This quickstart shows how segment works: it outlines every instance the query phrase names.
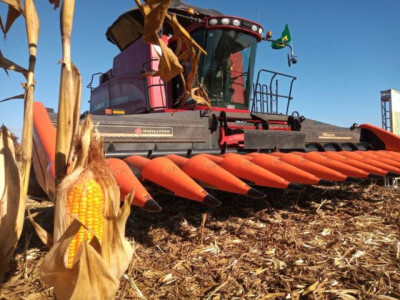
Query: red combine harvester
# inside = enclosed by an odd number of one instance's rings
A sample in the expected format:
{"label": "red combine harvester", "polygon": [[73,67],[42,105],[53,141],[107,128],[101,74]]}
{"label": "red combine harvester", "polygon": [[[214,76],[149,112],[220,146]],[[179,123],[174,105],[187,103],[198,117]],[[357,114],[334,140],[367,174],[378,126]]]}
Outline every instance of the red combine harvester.
{"label": "red combine harvester", "polygon": [[[150,211],[161,211],[160,207],[143,186],[141,182],[150,182],[171,191],[178,196],[211,205],[220,205],[219,201],[205,189],[215,189],[262,199],[265,195],[258,187],[268,187],[282,189],[301,189],[303,185],[332,185],[338,182],[359,182],[366,179],[400,176],[400,141],[399,137],[375,126],[366,124],[344,128],[306,119],[296,112],[289,114],[292,87],[295,77],[262,69],[254,76],[254,67],[257,44],[263,41],[263,28],[257,23],[237,17],[227,16],[217,11],[190,6],[178,0],[173,0],[169,9],[197,43],[205,49],[208,55],[202,55],[199,66],[197,82],[206,88],[212,108],[198,105],[190,98],[182,104],[183,83],[180,75],[166,83],[157,76],[142,76],[146,72],[158,70],[158,56],[163,54],[160,47],[142,42],[143,18],[139,9],[130,10],[119,17],[109,28],[106,35],[109,41],[117,46],[121,51],[114,59],[112,69],[99,74],[99,85],[95,87],[91,84],[90,112],[104,140],[104,150],[111,170],[124,196],[134,187],[136,191],[133,204]],[[34,108],[34,169],[37,181],[50,197],[54,194],[54,168],[56,124],[57,116],[37,101]],[[170,27],[166,23],[158,35],[172,49],[178,46]],[[288,81],[288,94],[278,94],[278,77]],[[182,61],[185,75],[191,70],[190,61]],[[267,74],[270,79],[269,84],[261,84],[261,78]],[[278,102],[287,101],[282,114],[278,108]]]}

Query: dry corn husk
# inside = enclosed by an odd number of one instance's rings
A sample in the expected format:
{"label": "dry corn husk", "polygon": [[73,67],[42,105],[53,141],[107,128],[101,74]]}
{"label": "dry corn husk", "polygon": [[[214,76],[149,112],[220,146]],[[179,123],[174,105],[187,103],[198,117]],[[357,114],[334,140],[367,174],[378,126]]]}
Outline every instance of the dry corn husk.
{"label": "dry corn husk", "polygon": [[[143,75],[160,76],[164,81],[168,81],[180,74],[185,88],[180,105],[182,107],[190,96],[198,104],[211,106],[204,88],[198,82],[196,88],[193,88],[197,74],[201,54],[207,54],[205,50],[195,42],[185,28],[180,25],[175,15],[167,13],[171,0],[147,0],[143,6],[140,0],[135,0],[144,18],[143,40],[148,43],[160,46],[162,53],[159,57],[159,71],[146,73]],[[162,27],[164,20],[173,28],[174,36],[177,40],[177,48],[175,53],[159,38],[157,33]],[[183,68],[179,61],[189,59],[192,66],[186,83],[183,75]],[[181,51],[183,43],[185,46],[185,52]]]}
{"label": "dry corn husk", "polygon": [[[130,244],[124,237],[125,225],[130,212],[130,204],[133,198],[133,191],[127,198],[121,208],[119,189],[106,164],[103,154],[102,143],[94,132],[91,116],[88,116],[81,126],[78,141],[75,148],[76,159],[73,164],[71,173],[67,175],[59,185],[57,193],[57,204],[55,214],[54,245],[45,257],[41,266],[41,279],[47,284],[54,287],[54,292],[57,299],[111,299],[118,289],[119,279],[128,267],[133,255],[133,250]],[[104,219],[104,228],[101,244],[98,237],[94,235],[93,239],[82,243],[74,260],[72,268],[67,268],[67,252],[69,244],[82,225],[77,216],[73,216],[73,222],[67,208],[67,195],[69,190],[82,180],[88,178],[93,178],[103,187],[105,201],[103,213]]]}
{"label": "dry corn husk", "polygon": [[157,33],[161,28],[163,24],[165,16],[166,16],[168,8],[170,4],[171,0],[158,0],[146,1],[146,4],[142,6],[140,0],[135,0],[144,17],[144,21],[143,38],[144,41],[153,44],[157,44]]}
{"label": "dry corn husk", "polygon": [[[211,107],[208,98],[207,94],[200,83],[197,83],[197,87],[193,88],[198,71],[198,68],[200,61],[201,54],[207,55],[207,52],[195,41],[192,38],[185,28],[181,26],[176,17],[176,15],[171,15],[167,14],[166,19],[167,23],[173,28],[174,35],[177,39],[179,44],[184,44],[187,50],[181,53],[175,53],[179,56],[179,60],[189,59],[191,64],[191,69],[189,73],[187,78],[187,82],[185,86],[185,96],[184,100],[181,105],[184,105],[188,97],[191,96],[196,103],[202,105],[206,105]],[[182,46],[178,46],[177,49],[182,48]]]}
{"label": "dry corn husk", "polygon": [[26,198],[22,193],[22,183],[19,169],[16,163],[15,157],[14,142],[10,134],[5,126],[2,125],[0,135],[0,246],[0,283],[2,282],[4,274],[7,272],[8,268],[18,241],[22,231]]}
{"label": "dry corn husk", "polygon": [[159,37],[157,33],[161,28],[168,10],[171,0],[163,0],[149,1],[144,5],[141,4],[140,0],[135,0],[144,18],[143,40],[148,43],[160,46],[162,54],[158,54],[160,62],[158,71],[145,74],[146,75],[160,76],[163,80],[168,81],[183,72],[183,68],[179,62],[178,57],[173,52]]}

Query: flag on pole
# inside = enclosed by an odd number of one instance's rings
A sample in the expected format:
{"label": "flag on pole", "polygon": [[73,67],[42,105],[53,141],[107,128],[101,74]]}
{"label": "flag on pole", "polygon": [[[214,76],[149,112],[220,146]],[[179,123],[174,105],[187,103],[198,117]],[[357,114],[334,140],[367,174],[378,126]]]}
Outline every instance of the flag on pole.
{"label": "flag on pole", "polygon": [[274,41],[272,41],[271,46],[274,49],[281,49],[285,47],[291,40],[291,38],[289,30],[287,23],[282,33],[282,36],[278,39]]}

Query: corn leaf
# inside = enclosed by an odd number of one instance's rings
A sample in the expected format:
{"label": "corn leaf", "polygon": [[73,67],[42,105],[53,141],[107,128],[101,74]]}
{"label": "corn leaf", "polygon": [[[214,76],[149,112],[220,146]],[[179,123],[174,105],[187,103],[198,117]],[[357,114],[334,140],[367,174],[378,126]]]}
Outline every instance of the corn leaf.
{"label": "corn leaf", "polygon": [[205,105],[209,107],[211,107],[209,101],[206,100],[204,94],[200,88],[198,87],[191,89],[191,96],[196,103],[201,105]]}
{"label": "corn leaf", "polygon": [[185,88],[185,95],[184,100],[181,104],[181,106],[185,104],[187,97],[190,95],[197,104],[204,105],[211,107],[206,95],[202,95],[206,92],[204,89],[197,88],[193,88],[198,71],[201,54],[207,55],[206,51],[196,42],[192,38],[185,28],[180,25],[175,15],[171,15],[167,14],[166,19],[167,23],[173,28],[174,35],[181,44],[185,44],[187,50],[179,55],[179,61],[185,60],[189,59],[191,63],[191,69],[187,77],[187,82]]}
{"label": "corn leaf", "polygon": [[158,42],[159,40],[158,45],[160,46],[162,51],[162,55],[160,57],[160,62],[158,71],[153,75],[158,76],[160,76],[164,81],[168,81],[170,80],[179,74],[183,72],[183,68],[179,62],[178,58],[177,57],[170,48],[166,46],[164,42],[157,36]]}
{"label": "corn leaf", "polygon": [[[147,72],[142,76],[160,76],[161,80],[168,81],[179,74],[183,75],[183,68],[179,62],[187,59],[191,61],[191,69],[186,83],[182,75],[182,78],[184,83],[185,91],[183,92],[181,106],[185,104],[187,98],[190,97],[197,103],[211,107],[205,89],[200,87],[193,88],[197,74],[200,57],[202,53],[206,55],[206,52],[179,23],[175,15],[168,14],[168,9],[171,0],[147,0],[144,6],[140,0],[135,0],[144,18],[143,40],[148,43],[161,46],[162,53],[159,57],[159,66],[157,71],[153,72]],[[174,36],[177,40],[177,46],[175,53],[159,38],[158,33],[163,26],[164,20],[173,28]],[[185,51],[181,53],[183,43],[185,46]]]}
{"label": "corn leaf", "polygon": [[1,16],[0,17],[0,28],[2,31],[4,35],[5,30]]}
{"label": "corn leaf", "polygon": [[169,15],[166,15],[166,19],[168,23],[172,28],[174,33],[174,36],[178,39],[182,41],[186,44],[192,46],[192,45],[200,51],[205,55],[207,55],[207,53],[191,36],[187,31],[178,21],[175,14],[171,15],[167,14]]}
{"label": "corn leaf", "polygon": [[2,55],[1,50],[0,52],[0,67],[7,71],[8,70],[16,71],[17,72],[22,73],[26,78],[28,73],[28,72],[25,68],[21,67],[15,63],[9,60]]}
{"label": "corn leaf", "polygon": [[144,11],[150,11],[144,17],[144,21],[143,40],[148,43],[157,44],[157,33],[161,28],[163,24],[168,8],[170,4],[171,0],[161,0],[157,1],[153,1],[145,5]]}
{"label": "corn leaf", "polygon": [[4,2],[4,3],[8,4],[8,11],[6,23],[5,28],[0,19],[0,26],[3,32],[3,33],[5,37],[7,33],[16,19],[22,14],[24,14],[24,11],[23,6],[20,0],[0,0],[0,2]]}
{"label": "corn leaf", "polygon": [[4,102],[16,99],[24,99],[25,95],[26,94],[19,94],[21,95],[17,95],[13,96],[0,100],[0,104],[2,102]]}
{"label": "corn leaf", "polygon": [[54,5],[54,10],[55,10],[59,7],[60,3],[60,0],[49,0],[49,3],[53,5]]}
{"label": "corn leaf", "polygon": [[7,4],[17,10],[21,12],[23,12],[23,8],[22,4],[20,0],[0,0],[0,2],[3,2]]}
{"label": "corn leaf", "polygon": [[53,246],[53,236],[41,227],[34,219],[39,213],[34,213],[33,215],[31,214],[29,208],[28,210],[28,217],[36,232],[36,233],[40,239],[44,244],[50,248]]}
{"label": "corn leaf", "polygon": [[4,274],[8,271],[9,265],[11,260],[22,230],[24,218],[24,213],[26,201],[24,196],[22,196],[22,184],[19,169],[16,163],[15,156],[14,142],[11,135],[5,126],[2,126],[0,136],[0,246],[0,282],[2,282]]}
{"label": "corn leaf", "polygon": [[21,11],[20,11],[16,9],[12,6],[9,6],[8,10],[6,23],[3,31],[5,37],[15,21],[21,14]]}
{"label": "corn leaf", "polygon": [[142,13],[144,18],[143,40],[148,43],[160,46],[162,53],[159,57],[160,62],[158,71],[150,74],[154,76],[160,76],[165,81],[169,81],[177,75],[183,72],[183,68],[180,64],[178,59],[171,49],[167,47],[163,41],[159,37],[157,33],[162,27],[171,0],[158,0],[148,1],[146,5],[141,5],[141,1],[137,0],[136,2]]}

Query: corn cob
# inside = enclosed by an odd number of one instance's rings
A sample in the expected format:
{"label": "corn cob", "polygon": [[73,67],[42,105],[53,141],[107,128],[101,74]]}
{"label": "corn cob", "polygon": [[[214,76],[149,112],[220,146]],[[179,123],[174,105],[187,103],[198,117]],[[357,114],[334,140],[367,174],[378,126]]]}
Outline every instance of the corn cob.
{"label": "corn cob", "polygon": [[101,244],[104,224],[103,210],[104,200],[103,191],[101,185],[92,178],[86,178],[77,184],[68,192],[67,199],[67,205],[70,216],[70,220],[72,223],[73,218],[78,218],[79,221],[89,228],[89,231],[82,227],[80,229],[69,245],[68,250],[68,256],[67,267],[71,268],[76,254],[82,241],[86,240],[90,241],[93,237],[94,233],[99,240]]}

